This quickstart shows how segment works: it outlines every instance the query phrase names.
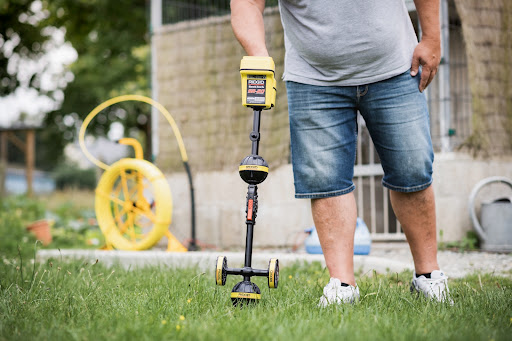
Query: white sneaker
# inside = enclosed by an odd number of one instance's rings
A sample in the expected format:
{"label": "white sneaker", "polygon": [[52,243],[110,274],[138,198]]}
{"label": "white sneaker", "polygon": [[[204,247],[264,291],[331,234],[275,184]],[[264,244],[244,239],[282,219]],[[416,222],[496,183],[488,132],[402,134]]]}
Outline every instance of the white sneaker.
{"label": "white sneaker", "polygon": [[412,293],[417,292],[418,294],[421,293],[427,298],[441,302],[447,301],[449,304],[453,305],[453,300],[451,299],[447,281],[448,277],[440,270],[434,270],[431,274],[431,278],[427,278],[422,275],[416,278],[416,273],[414,273],[410,289]]}
{"label": "white sneaker", "polygon": [[321,307],[325,307],[331,304],[354,303],[359,299],[359,288],[350,285],[348,286],[342,286],[340,280],[336,278],[330,278],[329,283],[324,287],[323,291],[323,295],[320,299],[319,306]]}

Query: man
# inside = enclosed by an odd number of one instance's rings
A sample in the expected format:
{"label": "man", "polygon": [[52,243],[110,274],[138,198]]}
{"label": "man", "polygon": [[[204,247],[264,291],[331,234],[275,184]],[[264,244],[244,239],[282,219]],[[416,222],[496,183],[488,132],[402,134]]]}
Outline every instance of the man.
{"label": "man", "polygon": [[[429,128],[429,118],[426,100],[423,92],[436,74],[440,58],[439,0],[414,0],[422,29],[422,38],[419,44],[403,0],[378,1],[374,0],[280,0],[279,5],[285,36],[286,53],[284,78],[287,89],[289,109],[292,159],[296,197],[311,199],[312,214],[331,279],[324,289],[319,305],[354,302],[360,297],[354,275],[353,252],[357,210],[353,191],[355,187],[352,181],[356,150],[357,129],[356,116],[358,110],[364,118],[384,169],[383,185],[389,188],[392,207],[403,228],[413,255],[415,270],[410,290],[439,301],[450,300],[446,277],[439,269],[437,258],[435,203],[432,182],[433,152]],[[265,0],[231,0],[231,22],[235,35],[249,56],[267,56],[263,19]]]}

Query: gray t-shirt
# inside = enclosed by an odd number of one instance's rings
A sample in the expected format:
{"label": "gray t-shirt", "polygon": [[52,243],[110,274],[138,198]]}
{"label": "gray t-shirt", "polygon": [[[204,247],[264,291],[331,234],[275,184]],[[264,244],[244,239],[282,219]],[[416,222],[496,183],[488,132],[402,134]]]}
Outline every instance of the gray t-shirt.
{"label": "gray t-shirt", "polygon": [[413,51],[418,42],[405,5],[404,0],[279,0],[281,18],[285,33],[285,72],[282,79],[313,85],[335,85],[350,86],[367,84],[387,79],[407,71],[411,65]]}

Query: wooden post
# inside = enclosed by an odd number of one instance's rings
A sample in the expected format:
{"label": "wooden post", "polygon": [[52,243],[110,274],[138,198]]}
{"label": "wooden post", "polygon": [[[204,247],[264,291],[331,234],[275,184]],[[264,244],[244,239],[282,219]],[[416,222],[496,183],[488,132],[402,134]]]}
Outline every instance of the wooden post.
{"label": "wooden post", "polygon": [[0,154],[0,161],[3,162],[7,163],[8,155],[8,150],[7,145],[8,141],[7,136],[7,132],[3,131],[0,132],[0,136],[1,142],[0,140],[1,145]]}
{"label": "wooden post", "polygon": [[[27,186],[27,195],[30,196],[33,194],[33,178],[35,163],[35,128],[26,127],[21,129],[1,130],[0,133],[0,140],[1,144],[0,151],[0,183],[0,195],[2,195],[5,188],[5,176],[2,181],[2,176],[6,173],[8,157],[8,144],[9,142],[18,148],[21,152],[25,154],[25,171]],[[25,132],[25,141],[16,135],[14,131]]]}
{"label": "wooden post", "polygon": [[27,192],[27,196],[32,196],[33,192],[33,175],[35,160],[35,134],[33,129],[31,129],[26,131],[25,151],[26,163],[26,170]]}
{"label": "wooden post", "polygon": [[5,131],[1,131],[0,134],[0,197],[2,197],[6,195],[6,190],[5,188],[6,184],[7,166],[8,152],[7,145],[8,141],[7,138],[7,134]]}

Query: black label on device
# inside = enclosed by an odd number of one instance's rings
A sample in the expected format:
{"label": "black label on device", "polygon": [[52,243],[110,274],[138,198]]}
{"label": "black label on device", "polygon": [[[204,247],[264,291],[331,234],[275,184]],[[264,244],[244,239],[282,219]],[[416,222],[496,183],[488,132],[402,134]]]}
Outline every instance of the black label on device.
{"label": "black label on device", "polygon": [[265,104],[266,79],[247,79],[247,104]]}

